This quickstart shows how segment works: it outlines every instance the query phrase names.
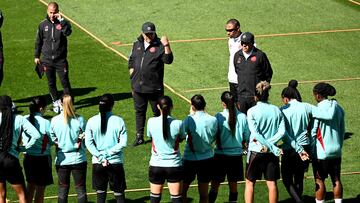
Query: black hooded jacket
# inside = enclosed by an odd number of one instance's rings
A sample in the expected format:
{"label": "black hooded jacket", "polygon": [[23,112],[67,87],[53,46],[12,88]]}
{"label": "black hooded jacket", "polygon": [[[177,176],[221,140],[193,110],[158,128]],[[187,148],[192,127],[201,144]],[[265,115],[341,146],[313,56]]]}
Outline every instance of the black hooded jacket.
{"label": "black hooded jacket", "polygon": [[132,90],[136,92],[143,93],[149,93],[160,92],[164,90],[163,82],[164,74],[164,64],[171,64],[173,61],[173,53],[165,54],[164,46],[156,35],[155,38],[145,50],[144,43],[144,38],[140,35],[137,41],[133,45],[132,51],[129,60],[128,65],[129,69],[133,68],[134,70],[130,77],[131,79]]}

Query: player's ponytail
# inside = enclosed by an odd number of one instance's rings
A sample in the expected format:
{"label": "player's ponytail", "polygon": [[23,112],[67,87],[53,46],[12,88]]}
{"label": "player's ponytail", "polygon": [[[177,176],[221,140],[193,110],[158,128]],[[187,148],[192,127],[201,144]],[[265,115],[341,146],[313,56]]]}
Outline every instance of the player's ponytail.
{"label": "player's ponytail", "polygon": [[227,109],[228,109],[229,113],[228,123],[231,131],[233,136],[234,134],[235,136],[236,122],[236,117],[235,102],[234,95],[232,95],[232,93],[228,91],[226,91],[222,93],[221,97],[221,101],[225,104]]}
{"label": "player's ponytail", "polygon": [[40,97],[36,97],[32,98],[32,99],[29,104],[29,112],[30,112],[29,116],[29,120],[31,124],[35,126],[35,113],[38,113],[42,111],[40,110],[45,108],[47,104],[46,103],[46,99],[44,97],[38,96]]}
{"label": "player's ponytail", "polygon": [[324,98],[328,99],[328,96],[335,96],[336,94],[336,89],[331,85],[327,83],[322,82],[317,84],[314,87],[313,92],[316,94],[318,94]]}
{"label": "player's ponytail", "polygon": [[173,104],[172,99],[168,96],[164,96],[160,98],[158,104],[159,102],[159,107],[161,111],[162,115],[162,124],[163,136],[164,140],[167,140],[169,136],[169,132],[168,120],[167,118],[170,114],[172,107],[173,109]]}
{"label": "player's ponytail", "polygon": [[109,94],[104,94],[100,99],[99,106],[99,110],[101,118],[101,133],[103,136],[106,132],[107,128],[107,122],[106,113],[112,111],[112,109],[114,105],[114,99],[113,95]]}
{"label": "player's ponytail", "polygon": [[270,84],[266,81],[263,81],[259,82],[256,86],[255,97],[256,95],[257,101],[260,101],[267,102],[269,97],[269,91],[271,88]]}
{"label": "player's ponytail", "polygon": [[300,93],[297,89],[298,84],[297,80],[290,80],[288,84],[288,87],[284,88],[281,94],[282,98],[287,97],[285,98],[291,99],[295,99],[300,102],[302,101],[302,99]]}
{"label": "player's ponytail", "polygon": [[74,105],[73,107],[73,97],[70,95],[66,94],[61,98],[62,108],[63,106],[64,121],[67,125],[70,119],[71,118],[76,117]]}
{"label": "player's ponytail", "polygon": [[0,136],[0,151],[3,152],[7,152],[10,148],[12,143],[13,135],[13,124],[14,126],[12,107],[12,101],[10,97],[6,95],[2,96],[0,96],[0,109],[1,115]]}

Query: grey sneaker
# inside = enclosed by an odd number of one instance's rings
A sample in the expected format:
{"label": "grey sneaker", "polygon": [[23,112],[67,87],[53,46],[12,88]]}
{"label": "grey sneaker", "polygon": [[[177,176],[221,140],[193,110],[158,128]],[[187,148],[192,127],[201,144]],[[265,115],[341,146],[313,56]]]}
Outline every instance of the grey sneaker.
{"label": "grey sneaker", "polygon": [[61,101],[59,100],[57,100],[53,102],[53,111],[58,114],[62,111]]}

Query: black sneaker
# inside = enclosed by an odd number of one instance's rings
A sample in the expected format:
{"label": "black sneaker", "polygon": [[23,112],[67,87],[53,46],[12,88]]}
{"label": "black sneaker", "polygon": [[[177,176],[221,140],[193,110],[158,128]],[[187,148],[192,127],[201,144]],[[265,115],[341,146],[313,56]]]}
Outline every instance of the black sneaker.
{"label": "black sneaker", "polygon": [[145,142],[143,138],[137,137],[134,142],[133,145],[135,147],[139,145],[146,143]]}

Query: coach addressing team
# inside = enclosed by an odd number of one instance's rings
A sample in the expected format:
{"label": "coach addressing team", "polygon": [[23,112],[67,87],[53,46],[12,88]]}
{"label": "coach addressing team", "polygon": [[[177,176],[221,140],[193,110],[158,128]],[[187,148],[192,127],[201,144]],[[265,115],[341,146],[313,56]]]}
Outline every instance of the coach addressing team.
{"label": "coach addressing team", "polygon": [[258,49],[254,45],[255,40],[253,34],[249,32],[246,32],[241,35],[241,43],[242,49],[235,53],[234,58],[234,62],[235,70],[238,76],[238,102],[240,105],[239,110],[246,114],[247,110],[256,104],[255,97],[255,90],[256,84],[262,81],[266,81],[270,83],[272,76],[273,72],[269,61],[265,53]]}
{"label": "coach addressing team", "polygon": [[164,64],[171,64],[173,61],[173,56],[168,39],[165,35],[161,39],[157,37],[155,26],[152,22],[147,22],[142,25],[142,33],[134,43],[128,64],[131,81],[131,85],[134,102],[134,106],[136,113],[136,138],[134,144],[136,146],[144,143],[144,129],[148,102],[150,103],[154,116],[159,116],[160,112],[157,106],[158,99],[164,94],[164,87],[163,83],[164,73]]}

